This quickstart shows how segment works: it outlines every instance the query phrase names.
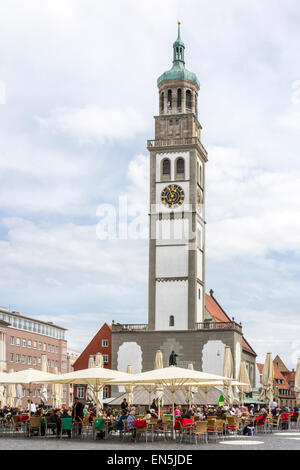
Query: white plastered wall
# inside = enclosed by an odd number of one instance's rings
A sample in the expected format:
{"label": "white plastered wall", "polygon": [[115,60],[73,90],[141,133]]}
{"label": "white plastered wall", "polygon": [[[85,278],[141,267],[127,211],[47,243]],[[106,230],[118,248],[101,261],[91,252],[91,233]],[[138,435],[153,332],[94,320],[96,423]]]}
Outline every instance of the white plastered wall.
{"label": "white plastered wall", "polygon": [[[169,281],[167,282],[156,282],[156,305],[155,324],[157,330],[186,330],[188,327],[188,281]],[[174,327],[169,327],[169,319],[171,315],[175,317],[175,323]]]}

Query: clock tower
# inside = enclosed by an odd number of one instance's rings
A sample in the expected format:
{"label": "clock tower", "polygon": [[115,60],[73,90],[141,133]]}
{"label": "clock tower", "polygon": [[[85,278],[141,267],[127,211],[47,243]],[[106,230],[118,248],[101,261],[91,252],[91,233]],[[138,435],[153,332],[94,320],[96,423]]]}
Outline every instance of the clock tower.
{"label": "clock tower", "polygon": [[178,22],[178,36],[173,45],[173,67],[158,78],[159,106],[159,113],[155,118],[155,140],[148,141],[147,147],[150,153],[150,230],[149,253],[149,314],[148,322],[150,330],[195,330],[195,324],[203,322],[204,316],[205,286],[205,164],[207,160],[207,153],[201,142],[201,126],[198,120],[198,94],[200,85],[196,75],[185,68],[185,46],[180,37],[180,22]]}

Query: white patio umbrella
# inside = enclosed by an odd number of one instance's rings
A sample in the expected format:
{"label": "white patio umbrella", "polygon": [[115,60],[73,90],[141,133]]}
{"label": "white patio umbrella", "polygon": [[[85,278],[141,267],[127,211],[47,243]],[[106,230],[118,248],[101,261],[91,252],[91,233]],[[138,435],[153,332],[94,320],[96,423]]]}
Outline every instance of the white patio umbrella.
{"label": "white patio umbrella", "polygon": [[[96,402],[98,398],[97,392],[101,391],[106,384],[110,384],[114,380],[116,385],[120,382],[124,383],[131,380],[132,376],[126,373],[104,368],[94,367],[95,368],[90,368],[71,372],[66,374],[62,374],[48,380],[44,383],[76,384],[90,385],[94,387],[95,396]],[[97,403],[97,411],[99,408],[101,404]]]}
{"label": "white patio umbrella", "polygon": [[252,389],[249,377],[247,370],[245,361],[241,361],[240,366],[238,377],[238,379],[240,382],[245,384],[246,385],[242,385],[242,384],[238,386],[240,398],[240,401],[243,407],[244,404],[245,396],[245,394],[250,393]]}
{"label": "white patio umbrella", "polygon": [[[92,386],[88,386],[87,389],[87,399],[91,401],[94,401],[94,395],[93,388]],[[90,355],[89,358],[88,364],[88,368],[90,369],[95,367],[95,362],[94,355]]]}
{"label": "white patio umbrella", "polygon": [[[232,379],[234,371],[233,360],[232,356],[231,349],[230,347],[225,347],[224,355],[223,370],[223,375]],[[225,404],[232,405],[234,401],[234,397],[231,382],[229,381],[224,381],[223,393]]]}
{"label": "white patio umbrella", "polygon": [[[162,386],[157,386],[155,390],[155,394],[158,402],[158,416],[160,419],[160,411],[162,405],[163,407],[163,402],[164,390]],[[154,369],[162,369],[163,367],[163,355],[161,351],[159,349],[156,353],[154,364]]]}
{"label": "white patio umbrella", "polygon": [[[192,403],[194,399],[194,394],[197,393],[197,387],[195,387],[188,385],[186,388],[187,392],[186,397],[186,402],[189,406],[190,409],[192,404]],[[188,365],[188,369],[193,370],[194,370],[193,364],[191,363],[189,364]]]}
{"label": "white patio umbrella", "polygon": [[[9,383],[7,384],[6,389],[6,403],[8,407],[14,407],[15,405],[16,392],[16,388],[15,383]],[[14,369],[10,369],[8,374],[5,374],[4,379],[5,381],[9,375],[14,373]],[[3,380],[3,377],[1,377],[1,380]],[[1,382],[3,383],[7,383],[8,382]]]}
{"label": "white patio umbrella", "polygon": [[[123,382],[141,384],[147,384],[160,385],[172,392],[172,406],[173,422],[175,425],[174,408],[174,394],[176,390],[187,384],[190,385],[197,385],[202,382],[206,382],[221,381],[222,383],[227,382],[231,382],[230,378],[192,370],[173,366],[165,368],[157,369],[139,374],[137,374],[131,378],[130,378]],[[173,426],[173,437],[175,440],[175,430]]]}
{"label": "white patio umbrella", "polygon": [[[63,385],[57,383],[52,385],[53,402],[53,406],[56,408],[60,408],[62,407],[63,393]],[[59,374],[58,369],[58,367],[55,367],[54,372],[54,374],[58,375]]]}
{"label": "white patio umbrella", "polygon": [[[40,389],[40,398],[42,402],[46,403],[48,399],[48,391],[47,386],[43,384]],[[46,354],[42,354],[41,357],[41,371],[44,372],[48,373],[48,363],[47,356]]]}
{"label": "white patio umbrella", "polygon": [[295,384],[294,388],[296,393],[296,400],[297,404],[300,404],[300,359],[298,359],[298,361],[295,376]]}
{"label": "white patio umbrella", "polygon": [[22,407],[22,403],[23,389],[22,385],[18,384],[16,386],[16,406],[17,408],[21,408]]}
{"label": "white patio umbrella", "polygon": [[[5,393],[5,389],[4,385],[0,385],[0,408],[3,408],[6,403]],[[3,366],[1,362],[0,364],[0,375],[4,374],[3,373]]]}
{"label": "white patio umbrella", "polygon": [[[103,388],[99,389],[101,390],[95,391],[94,390],[94,394],[97,394],[96,401],[99,407],[99,413],[101,408],[102,410],[103,408]],[[104,361],[103,356],[99,351],[96,355],[95,360],[95,367],[102,368],[104,368]]]}
{"label": "white patio umbrella", "polygon": [[0,375],[0,382],[7,385],[8,389],[11,385],[15,387],[12,390],[11,396],[16,396],[15,385],[20,384],[25,390],[29,391],[29,397],[30,403],[32,398],[32,392],[33,388],[35,388],[37,384],[41,384],[45,383],[48,378],[53,378],[54,374],[52,374],[34,369],[26,369],[28,370],[23,370],[16,372],[11,372],[7,374]]}
{"label": "white patio umbrella", "polygon": [[274,392],[274,366],[271,353],[267,353],[265,362],[262,375],[262,384],[263,388],[261,393],[259,397],[259,401],[263,401],[265,404],[269,404],[269,410],[270,408],[270,404],[273,400]]}
{"label": "white patio umbrella", "polygon": [[[133,385],[126,385],[125,387],[126,395],[126,399],[128,403],[129,406],[131,406],[133,402]],[[131,365],[127,365],[127,367],[126,372],[129,374],[133,374],[133,370]]]}

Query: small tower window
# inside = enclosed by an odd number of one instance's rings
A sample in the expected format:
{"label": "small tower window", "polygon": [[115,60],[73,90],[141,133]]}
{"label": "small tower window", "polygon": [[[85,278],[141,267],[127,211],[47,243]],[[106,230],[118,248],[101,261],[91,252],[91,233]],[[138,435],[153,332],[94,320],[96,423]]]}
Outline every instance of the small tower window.
{"label": "small tower window", "polygon": [[168,110],[172,109],[172,90],[168,90]]}
{"label": "small tower window", "polygon": [[173,315],[172,314],[169,318],[169,325],[170,327],[174,327],[175,325],[175,320]]}
{"label": "small tower window", "polygon": [[186,93],[186,107],[190,109],[192,108],[192,95],[190,90],[187,90]]}
{"label": "small tower window", "polygon": [[178,89],[177,94],[177,107],[179,112],[181,112],[182,102],[182,90],[180,89]]}
{"label": "small tower window", "polygon": [[164,159],[163,162],[162,166],[163,172],[162,170],[163,175],[170,175],[170,160],[168,159]]}
{"label": "small tower window", "polygon": [[164,110],[164,93],[161,93],[161,102],[160,104],[161,112],[165,111]]}
{"label": "small tower window", "polygon": [[184,169],[185,163],[183,158],[178,158],[176,166],[176,170],[177,174],[184,174]]}

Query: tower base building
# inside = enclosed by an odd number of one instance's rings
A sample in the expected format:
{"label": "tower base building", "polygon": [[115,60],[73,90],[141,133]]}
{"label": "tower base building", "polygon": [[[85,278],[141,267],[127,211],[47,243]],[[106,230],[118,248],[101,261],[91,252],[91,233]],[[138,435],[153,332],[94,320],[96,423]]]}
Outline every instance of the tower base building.
{"label": "tower base building", "polygon": [[242,327],[226,314],[212,295],[205,295],[205,167],[208,160],[208,155],[201,141],[202,128],[198,118],[198,96],[200,85],[196,75],[186,69],[184,57],[185,45],[181,39],[179,22],[177,39],[173,45],[173,67],[160,76],[157,82],[159,97],[159,112],[155,118],[155,139],[148,141],[147,146],[150,156],[150,198],[149,223],[150,227],[149,252],[149,282],[148,324],[142,325],[112,324],[112,368],[125,371],[128,364],[131,364],[135,373],[153,369],[156,351],[160,349],[163,353],[165,367],[169,365],[169,355],[173,349],[179,356],[178,365],[184,367],[192,363],[195,369],[222,375],[224,348],[230,346],[237,376],[241,360],[246,361],[253,386],[255,379],[255,353],[243,337]]}

